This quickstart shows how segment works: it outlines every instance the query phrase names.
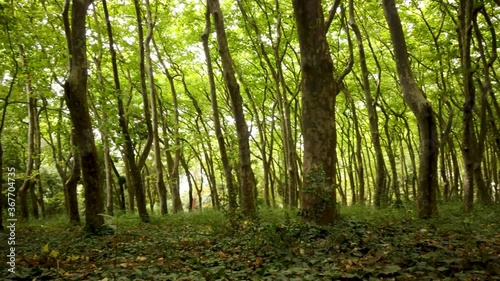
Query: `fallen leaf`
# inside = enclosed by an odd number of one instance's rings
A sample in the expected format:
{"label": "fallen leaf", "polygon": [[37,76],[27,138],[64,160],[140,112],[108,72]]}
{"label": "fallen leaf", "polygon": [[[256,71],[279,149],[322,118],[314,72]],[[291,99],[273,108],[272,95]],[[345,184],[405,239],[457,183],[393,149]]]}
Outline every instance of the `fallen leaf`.
{"label": "fallen leaf", "polygon": [[262,265],[263,261],[264,260],[260,257],[257,257],[256,262],[255,260],[254,264],[256,267],[260,267]]}
{"label": "fallen leaf", "polygon": [[219,252],[219,257],[223,259],[225,259],[229,256],[223,252]]}
{"label": "fallen leaf", "polygon": [[42,253],[48,253],[49,251],[49,247],[48,242],[47,244],[43,246],[42,251]]}
{"label": "fallen leaf", "polygon": [[143,262],[147,260],[147,258],[142,256],[138,256],[136,259],[137,262]]}

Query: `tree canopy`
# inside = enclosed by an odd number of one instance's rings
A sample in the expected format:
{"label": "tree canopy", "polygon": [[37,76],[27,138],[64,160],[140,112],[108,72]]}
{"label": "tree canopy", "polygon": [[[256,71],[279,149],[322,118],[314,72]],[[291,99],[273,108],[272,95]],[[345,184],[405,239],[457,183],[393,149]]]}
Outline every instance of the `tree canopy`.
{"label": "tree canopy", "polygon": [[[462,200],[466,212],[472,211],[475,201],[488,205],[500,201],[500,169],[496,160],[500,157],[500,120],[497,34],[500,7],[496,1],[383,1],[382,5],[372,1],[184,0],[133,2],[117,0],[95,0],[0,1],[1,96],[0,151],[3,182],[7,166],[16,168],[16,190],[19,214],[23,220],[66,212],[76,225],[85,205],[86,227],[95,234],[104,223],[99,213],[138,212],[142,221],[148,222],[150,214],[189,211],[209,207],[255,217],[257,207],[300,208],[303,220],[329,224],[339,220],[338,205],[366,204],[378,207],[397,206],[417,202],[419,218],[438,216],[437,202]],[[8,192],[3,188],[4,202]]]}

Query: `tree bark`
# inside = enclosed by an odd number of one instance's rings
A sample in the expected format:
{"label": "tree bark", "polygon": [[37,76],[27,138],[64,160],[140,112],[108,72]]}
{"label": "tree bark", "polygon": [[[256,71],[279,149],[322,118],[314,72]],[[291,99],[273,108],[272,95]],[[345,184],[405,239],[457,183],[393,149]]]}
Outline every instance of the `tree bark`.
{"label": "tree bark", "polygon": [[361,132],[359,126],[359,121],[357,115],[356,108],[353,97],[351,95],[348,89],[347,90],[344,86],[343,90],[349,102],[350,108],[351,113],[352,111],[352,118],[354,130],[356,138],[356,147],[355,151],[351,161],[355,163],[355,170],[357,175],[359,188],[359,191],[356,196],[355,186],[352,186],[352,204],[356,204],[359,199],[359,204],[364,205],[365,201],[365,190],[364,167],[363,162],[362,143],[362,139]]}
{"label": "tree bark", "polygon": [[140,52],[141,54],[140,68],[141,72],[141,93],[143,97],[145,118],[148,125],[148,138],[146,145],[138,163],[136,163],[134,147],[128,128],[128,123],[122,98],[121,97],[122,93],[120,84],[116,54],[111,26],[106,0],[103,0],[103,6],[106,22],[113,73],[119,116],[119,123],[122,134],[125,140],[123,150],[129,198],[129,208],[132,213],[135,209],[135,204],[134,199],[137,199],[137,203],[141,220],[145,222],[149,222],[149,216],[146,207],[144,187],[140,172],[151,147],[152,139],[152,131],[149,113],[149,104],[148,100],[144,74],[144,47],[142,46],[143,38],[142,22],[140,8],[137,1],[134,1],[139,29]]}
{"label": "tree bark", "polygon": [[125,211],[126,209],[124,189],[124,185],[126,185],[126,181],[127,181],[125,177],[120,175],[112,159],[109,160],[111,160],[110,162],[113,170],[118,182],[120,193],[119,191],[120,198],[119,196],[120,210]]}
{"label": "tree bark", "polygon": [[477,142],[474,130],[473,109],[475,105],[475,89],[473,81],[473,74],[471,58],[472,23],[473,19],[473,9],[474,1],[464,0],[459,1],[458,31],[459,43],[461,58],[462,80],[465,99],[463,111],[463,125],[464,123],[462,146],[462,153],[464,164],[464,211],[468,213],[473,211],[474,191],[474,170],[476,147]]}
{"label": "tree bark", "polygon": [[183,168],[185,172],[186,177],[188,181],[189,192],[188,197],[189,195],[189,207],[188,205],[189,212],[195,211],[194,210],[195,205],[196,207],[196,200],[193,196],[193,188],[192,179],[193,177],[190,171],[189,170],[189,166],[186,160],[184,155],[182,155],[180,161]]}
{"label": "tree bark", "polygon": [[140,91],[142,96],[143,104],[144,121],[147,127],[147,138],[146,143],[137,163],[135,163],[135,159],[129,162],[131,170],[131,178],[133,182],[139,215],[143,222],[149,222],[149,215],[147,211],[145,190],[141,175],[141,171],[144,166],[152,145],[153,139],[153,130],[151,122],[151,116],[148,97],[147,94],[147,90],[145,74],[145,57],[144,38],[142,22],[142,14],[139,2],[138,0],[133,0],[136,14],[138,32],[140,83],[141,84]]}
{"label": "tree bark", "polygon": [[[54,162],[63,186],[64,186],[66,182],[68,177],[67,172],[69,166],[68,164],[68,160],[63,157],[62,145],[61,140],[61,130],[60,130],[63,119],[62,115],[63,111],[64,103],[64,98],[60,98],[59,106],[58,110],[58,122],[54,131],[48,114],[48,110],[45,110],[45,121],[47,125],[47,132],[48,138],[43,140],[51,147],[52,153],[52,158]],[[64,197],[64,203],[66,212],[69,216],[67,189],[63,187]],[[46,98],[42,98],[44,107],[48,107],[48,102]],[[68,139],[71,145],[71,133]],[[55,132],[56,140],[54,141],[53,135]]]}
{"label": "tree bark", "polygon": [[326,30],[323,15],[323,11],[320,0],[293,0],[293,4],[299,39],[302,76],[302,119],[304,147],[303,174],[304,180],[300,195],[302,213],[304,221],[313,221],[320,224],[330,224],[337,220],[339,216],[336,204],[336,143],[335,120],[335,101],[338,90],[334,76],[334,69],[326,37]]}
{"label": "tree bark", "polygon": [[[372,96],[370,88],[369,73],[366,61],[366,57],[361,33],[355,20],[353,0],[349,0],[349,23],[355,35],[357,43],[359,56],[359,62],[361,67],[362,77],[362,84],[368,116],[371,137],[371,141],[375,151],[376,165],[376,174],[375,195],[374,202],[375,206],[380,207],[381,205],[381,196],[385,188],[386,182],[385,164],[384,157],[380,140],[380,135],[378,121],[378,116],[374,100]],[[360,186],[360,203],[363,204],[364,200],[364,191]]]}
{"label": "tree bark", "polygon": [[224,176],[228,193],[228,206],[230,212],[234,212],[237,207],[236,199],[237,195],[234,183],[235,181],[232,172],[233,168],[230,163],[221,127],[219,108],[217,98],[216,88],[210,51],[208,42],[210,33],[210,10],[208,5],[205,17],[206,23],[204,32],[202,36],[202,40],[207,66],[207,70],[209,78],[210,90],[210,99],[212,108],[215,134],[218,142],[221,159],[224,171]]}
{"label": "tree bark", "polygon": [[[174,151],[174,157],[169,156],[174,160],[169,162],[169,178],[171,186],[171,190],[173,205],[173,213],[183,212],[183,208],[180,196],[180,182],[179,173],[181,146],[180,142],[179,129],[180,124],[179,121],[179,112],[177,95],[177,91],[175,87],[174,81],[174,77],[168,74],[168,78],[171,90],[173,102],[174,110],[174,133],[173,131],[174,145],[173,149]],[[170,154],[171,147],[167,147],[167,152]],[[168,144],[167,140],[165,143]],[[167,137],[165,134],[165,138]]]}
{"label": "tree bark", "polygon": [[154,155],[156,178],[156,187],[159,197],[160,214],[164,215],[168,213],[167,200],[167,191],[164,179],[162,158],[161,157],[162,154],[160,146],[159,134],[158,132],[159,128],[157,98],[157,94],[155,86],[152,61],[151,56],[151,49],[150,44],[153,39],[153,30],[154,26],[150,4],[149,0],[146,0],[146,15],[148,31],[145,44],[146,54],[147,74],[148,78],[151,103],[153,139]]}
{"label": "tree bark", "polygon": [[87,99],[87,81],[88,77],[87,70],[86,39],[86,17],[88,8],[92,0],[73,1],[71,13],[71,26],[68,18],[69,6],[69,0],[66,0],[63,15],[65,26],[66,35],[70,57],[70,71],[64,87],[66,103],[68,107],[75,134],[77,145],[81,156],[83,183],[85,196],[86,230],[91,233],[97,234],[104,224],[104,219],[100,214],[104,212],[104,207],[101,190],[102,186],[99,164]]}
{"label": "tree bark", "polygon": [[[168,185],[172,196],[173,209],[173,213],[182,212],[183,208],[182,203],[180,199],[179,186],[179,171],[180,155],[176,152],[180,149],[178,144],[176,148],[172,148],[169,142],[167,131],[167,125],[166,118],[162,118],[163,144],[164,142],[168,173],[168,177],[169,181]],[[172,80],[169,79],[171,87],[171,91],[176,91]],[[174,156],[172,156],[171,150],[174,150]],[[158,100],[161,109],[162,107],[160,100]],[[176,96],[176,92],[172,94]]]}
{"label": "tree bark", "polygon": [[405,38],[398,12],[396,8],[394,0],[383,0],[384,15],[388,24],[394,51],[398,76],[402,87],[404,100],[409,106],[416,117],[419,128],[420,144],[420,154],[419,177],[417,209],[419,218],[429,218],[437,215],[436,191],[438,182],[437,170],[438,148],[438,142],[437,127],[433,110],[431,105],[420,88],[418,86],[412,72],[409,62]]}
{"label": "tree bark", "polygon": [[[396,198],[395,202],[396,206],[400,206],[402,202],[401,201],[400,192],[398,184],[399,180],[398,177],[396,163],[396,153],[395,155],[396,150],[392,149],[396,146],[393,144],[394,140],[393,136],[394,132],[390,130],[389,125],[390,119],[387,113],[384,108],[381,108],[384,115],[385,115],[384,130],[386,136],[387,142],[387,155],[391,169],[391,174],[390,187],[394,194]],[[383,197],[387,200],[391,197],[385,196]]]}
{"label": "tree bark", "polygon": [[256,213],[255,194],[254,196],[255,181],[254,174],[251,165],[248,127],[245,120],[242,103],[239,85],[236,79],[233,66],[234,64],[229,50],[222,12],[220,8],[219,0],[208,0],[208,2],[214,21],[222,64],[225,83],[228,89],[238,137],[239,160],[241,183],[240,187],[242,203],[241,207],[244,214],[249,217],[254,217]]}
{"label": "tree bark", "polygon": [[[492,41],[493,39],[491,54],[489,58],[486,55],[486,51],[483,45],[484,38],[477,22],[477,17],[474,17],[473,22],[474,29],[477,41],[478,42],[477,47],[481,56],[481,60],[483,73],[483,77],[477,79],[481,89],[480,104],[480,124],[477,150],[475,161],[475,175],[477,184],[478,198],[481,203],[486,204],[492,204],[492,198],[490,192],[489,182],[484,180],[488,178],[483,176],[483,172],[481,168],[481,163],[484,159],[485,145],[487,138],[487,133],[490,128],[494,130],[496,127],[493,120],[492,126],[488,126],[487,115],[487,110],[489,107],[488,98],[494,91],[491,83],[490,72],[490,68],[497,58],[496,49],[496,37],[494,29],[488,15],[484,11],[483,14],[489,24],[490,29],[492,29]],[[484,78],[484,82],[480,81]]]}
{"label": "tree bark", "polygon": [[105,178],[106,184],[106,210],[108,215],[112,216],[114,215],[113,198],[113,182],[111,166],[111,161],[109,153],[110,153],[109,144],[109,140],[106,134],[105,137],[103,140],[104,150],[105,175],[106,179]]}
{"label": "tree bark", "polygon": [[[36,101],[35,104],[35,114],[36,112],[35,119],[35,150],[36,156],[34,160],[35,182],[37,186],[38,194],[36,198],[37,203],[40,209],[40,217],[44,218],[46,215],[45,210],[44,197],[44,193],[41,175],[40,171],[41,163],[41,135],[39,117],[40,113],[36,111]],[[32,191],[35,193],[35,190]]]}
{"label": "tree bark", "polygon": [[[277,33],[275,41],[272,45],[273,49],[274,62],[272,62],[264,48],[264,43],[256,24],[251,25],[255,30],[260,42],[260,50],[270,70],[275,84],[276,92],[276,104],[280,113],[280,125],[283,144],[284,164],[286,172],[284,181],[286,186],[284,202],[287,207],[298,208],[298,198],[299,176],[297,164],[296,143],[293,136],[290,115],[290,102],[287,97],[289,90],[283,72],[283,57],[280,51],[281,47],[282,27],[282,21],[281,14],[277,14],[280,15],[276,21],[275,29]],[[275,1],[275,7],[276,11],[280,11],[279,1]],[[268,24],[268,30],[271,30],[270,22]]]}
{"label": "tree bark", "polygon": [[135,186],[137,181],[136,180],[132,180],[132,174],[127,153],[128,152],[125,152],[123,157],[123,161],[125,165],[125,173],[126,185],[128,190],[127,192],[128,196],[129,208],[130,212],[133,213],[135,212]]}
{"label": "tree bark", "polygon": [[[110,149],[109,130],[106,125],[108,121],[107,113],[104,106],[103,97],[94,96],[90,96],[90,105],[93,111],[102,140],[104,167],[105,185],[106,195],[105,204],[107,215],[113,216],[114,211],[113,204],[113,181],[110,160]],[[100,24],[98,19],[97,12],[94,5],[93,13],[97,32],[97,45],[99,49],[98,53],[93,58],[96,70],[96,74],[99,85],[98,91],[102,93],[106,93],[106,88],[105,81],[102,70],[103,45]],[[99,104],[101,111],[96,107],[96,103]]]}
{"label": "tree bark", "polygon": [[78,203],[77,186],[81,178],[81,160],[79,151],[77,146],[76,135],[73,129],[72,131],[71,136],[71,141],[73,153],[73,165],[70,176],[64,184],[65,193],[67,194],[67,207],[69,216],[70,224],[73,225],[80,225],[80,220]]}
{"label": "tree bark", "polygon": [[38,214],[38,210],[36,200],[36,196],[34,193],[35,184],[34,169],[34,163],[36,156],[36,151],[35,146],[37,114],[36,105],[36,100],[33,93],[30,78],[28,71],[28,65],[23,45],[19,45],[19,50],[21,57],[23,67],[26,75],[25,86],[25,90],[28,97],[28,161],[26,166],[25,179],[21,187],[18,192],[19,194],[19,200],[22,220],[28,220],[29,216],[28,209],[28,204],[27,198],[28,196],[28,191],[32,200],[32,208],[35,218]]}

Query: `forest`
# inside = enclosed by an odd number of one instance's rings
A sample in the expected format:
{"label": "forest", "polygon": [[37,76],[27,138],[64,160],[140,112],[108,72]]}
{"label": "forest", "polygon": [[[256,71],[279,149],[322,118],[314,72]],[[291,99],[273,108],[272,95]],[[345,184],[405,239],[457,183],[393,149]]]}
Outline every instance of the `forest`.
{"label": "forest", "polygon": [[0,0],[0,180],[1,278],[8,280],[500,280],[500,89],[497,31],[500,27],[500,0],[390,0],[372,1],[336,0],[131,0]]}

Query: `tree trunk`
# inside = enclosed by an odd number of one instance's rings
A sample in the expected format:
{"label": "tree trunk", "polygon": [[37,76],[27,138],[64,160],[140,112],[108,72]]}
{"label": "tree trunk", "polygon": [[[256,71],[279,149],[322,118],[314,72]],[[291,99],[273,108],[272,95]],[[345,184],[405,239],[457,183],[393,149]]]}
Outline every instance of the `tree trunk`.
{"label": "tree trunk", "polygon": [[[183,207],[180,196],[180,183],[179,170],[181,154],[181,146],[179,132],[180,121],[179,120],[179,110],[177,94],[174,85],[173,77],[169,77],[170,84],[172,89],[172,94],[174,109],[174,117],[175,121],[174,128],[174,142],[175,146],[174,155],[174,164],[172,168],[172,177],[169,179],[174,182],[172,186],[173,188],[172,196],[173,198],[173,204],[174,212],[183,212]],[[214,197],[217,198],[217,196]]]}
{"label": "tree trunk", "polygon": [[[443,104],[443,99],[440,98],[438,108],[438,117],[441,134],[440,139],[440,165],[439,163],[440,168],[439,172],[443,183],[443,194],[444,200],[448,200],[449,198],[450,181],[448,175],[450,174],[446,172],[445,157],[446,153],[445,148],[448,142],[447,140],[451,131],[453,116],[453,112],[448,101],[444,99],[444,102],[450,110],[449,111],[450,115],[447,122],[445,123],[442,110]],[[439,64],[439,70],[436,74],[436,83],[440,91],[447,94],[448,90],[447,81],[444,74],[445,70],[443,62],[443,57],[439,41],[439,37],[442,33],[442,29],[446,18],[443,13],[440,27],[438,31],[435,31],[428,22],[423,11],[419,9],[422,18],[431,36],[432,36],[434,48],[438,58]]]}
{"label": "tree trunk", "polygon": [[116,167],[112,159],[109,160],[111,160],[110,162],[113,169],[115,175],[118,181],[119,189],[120,190],[119,195],[120,195],[119,199],[120,205],[120,209],[121,211],[125,211],[126,209],[125,202],[124,185],[125,185],[127,181],[125,177],[121,176],[116,168]]}
{"label": "tree trunk", "polygon": [[202,194],[201,196],[203,189],[203,177],[202,179],[203,171],[203,165],[201,161],[201,157],[197,157],[200,162],[200,170],[199,175],[200,175],[199,179],[200,183],[199,188],[198,185],[195,180],[195,187],[197,195],[199,207],[199,211],[202,211],[203,207]]}
{"label": "tree trunk", "polygon": [[[38,188],[38,195],[36,198],[37,204],[34,204],[39,206],[40,210],[40,217],[45,218],[45,213],[44,194],[41,175],[40,171],[41,163],[41,136],[39,118],[39,114],[36,110],[36,100],[35,102],[35,152],[36,156],[34,160],[35,182]],[[35,190],[33,190],[33,194],[35,194]],[[38,218],[38,217],[35,213],[35,217]],[[38,213],[38,208],[36,210]]]}
{"label": "tree trunk", "polygon": [[[48,114],[48,110],[45,110],[45,121],[47,125],[47,132],[48,138],[44,140],[46,140],[47,144],[51,147],[52,153],[52,158],[54,162],[62,184],[64,186],[67,180],[67,171],[68,167],[67,163],[68,161],[63,156],[62,150],[61,135],[61,130],[60,130],[63,119],[62,117],[62,113],[64,105],[64,99],[60,98],[59,106],[58,111],[58,122],[56,125],[57,130],[53,130],[50,119]],[[63,186],[65,212],[69,215],[68,202],[67,190]],[[42,98],[44,107],[48,107],[48,102],[46,98]],[[53,136],[54,132],[56,136],[56,140],[55,142]],[[69,142],[71,145],[71,135],[70,133]]]}
{"label": "tree trunk", "polygon": [[147,165],[144,165],[144,169],[142,173],[142,180],[145,184],[145,193],[149,202],[150,210],[153,214],[155,201],[154,198],[154,193],[151,192],[151,183],[150,181],[151,175],[149,171],[149,169]]}
{"label": "tree trunk", "polygon": [[109,153],[110,153],[109,144],[109,140],[107,136],[108,135],[104,135],[103,143],[104,147],[104,161],[105,165],[106,187],[106,210],[108,215],[112,216],[114,215],[113,200],[113,181],[111,167],[111,161]]}
{"label": "tree trunk", "polygon": [[179,160],[176,156],[172,157],[171,149],[172,149],[169,143],[166,131],[167,131],[166,126],[166,122],[167,121],[163,120],[163,125],[164,143],[166,152],[166,156],[168,172],[169,186],[172,197],[173,209],[173,213],[181,212],[183,211],[182,202],[180,201],[179,184]]}
{"label": "tree trunk", "polygon": [[364,205],[365,197],[365,188],[364,169],[362,153],[362,139],[361,132],[359,126],[359,121],[357,115],[356,108],[353,97],[351,95],[348,89],[347,90],[344,86],[343,91],[345,93],[350,105],[350,110],[352,113],[352,118],[356,140],[356,148],[354,153],[355,157],[352,157],[351,161],[355,163],[355,169],[357,176],[357,180],[359,187],[359,191],[356,196],[355,189],[352,190],[353,199],[352,197],[352,204],[356,204],[359,198],[359,204]]}
{"label": "tree trunk", "polygon": [[93,234],[97,234],[104,223],[104,219],[100,214],[104,212],[104,207],[101,190],[101,180],[99,164],[87,99],[87,81],[88,77],[87,70],[86,41],[86,17],[88,8],[92,0],[73,1],[71,16],[71,25],[68,17],[69,5],[69,0],[66,0],[63,15],[65,26],[66,35],[70,57],[70,68],[69,75],[64,88],[66,101],[75,133],[77,145],[81,158],[83,181],[85,198],[86,230]]}
{"label": "tree trunk", "polygon": [[[373,147],[375,151],[376,165],[375,205],[380,208],[381,204],[381,196],[385,187],[386,183],[385,162],[381,144],[380,143],[380,135],[378,121],[378,116],[374,101],[371,93],[370,86],[369,75],[361,32],[360,31],[355,21],[353,0],[349,0],[349,19],[350,25],[355,35],[357,41],[359,57],[359,61],[362,73],[362,84],[365,100],[365,104],[367,109],[370,128],[371,140]],[[364,191],[360,186],[360,203],[364,203]]]}
{"label": "tree trunk", "polygon": [[138,0],[133,0],[136,14],[138,31],[139,59],[140,81],[141,86],[140,90],[143,102],[143,107],[144,121],[147,127],[147,138],[146,143],[137,163],[133,159],[129,158],[129,163],[131,170],[131,178],[133,182],[139,215],[143,222],[149,222],[149,215],[147,211],[144,184],[141,177],[141,172],[150,151],[153,140],[153,130],[151,122],[151,116],[148,97],[147,94],[147,90],[145,74],[145,60],[144,39],[142,21],[142,14]]}
{"label": "tree trunk", "polygon": [[212,153],[210,153],[204,148],[203,147],[204,152],[204,156],[207,162],[206,169],[208,176],[209,180],[209,184],[211,196],[212,206],[215,210],[219,208],[219,201],[218,197],[217,186],[215,170],[213,158]]}
{"label": "tree trunk", "polygon": [[[99,98],[90,96],[90,105],[93,111],[102,139],[103,153],[103,157],[105,169],[104,173],[105,177],[106,203],[106,211],[108,215],[113,216],[113,181],[110,160],[110,143],[109,136],[110,134],[108,129],[105,125],[108,121],[106,109],[101,111],[96,108],[96,103],[99,103],[100,108],[104,109],[104,102]],[[103,76],[102,67],[103,47],[102,38],[100,30],[100,25],[95,7],[94,5],[93,13],[97,32],[97,39],[99,50],[97,55],[93,57],[93,59],[96,69],[96,73],[99,84],[98,91],[104,93],[106,90],[105,80]],[[93,102],[93,100],[97,100],[97,102]]]}
{"label": "tree trunk", "polygon": [[464,164],[464,209],[467,213],[472,212],[473,208],[474,192],[474,169],[476,149],[476,139],[474,129],[473,110],[475,103],[475,89],[473,81],[473,74],[471,58],[471,49],[473,12],[474,1],[464,0],[459,1],[458,33],[461,56],[462,82],[465,99],[463,112],[463,121],[464,127],[463,132],[462,153]]}
{"label": "tree trunk", "polygon": [[145,81],[144,57],[143,36],[141,13],[138,2],[134,1],[139,29],[140,52],[141,92],[143,98],[145,119],[148,127],[148,138],[143,152],[136,164],[134,146],[128,128],[128,124],[123,103],[117,63],[116,52],[114,48],[114,42],[106,0],[103,0],[103,7],[105,15],[109,44],[117,102],[118,102],[119,122],[122,134],[125,140],[123,150],[129,198],[129,208],[133,213],[135,209],[135,204],[134,199],[137,199],[138,210],[142,221],[149,222],[149,216],[147,212],[145,200],[144,187],[140,172],[151,147],[152,139],[152,131],[150,119],[149,106]]}
{"label": "tree trunk", "polygon": [[28,97],[28,162],[26,167],[25,178],[23,184],[19,190],[19,200],[22,220],[26,220],[29,218],[28,207],[28,191],[30,191],[32,202],[32,207],[34,215],[38,213],[37,205],[34,192],[35,185],[34,170],[34,161],[37,156],[34,154],[36,153],[35,146],[36,122],[37,118],[36,101],[31,85],[30,77],[28,71],[28,65],[23,45],[19,45],[19,51],[21,55],[22,65],[26,75],[25,90]]}
{"label": "tree trunk", "polygon": [[457,198],[460,197],[459,190],[459,186],[462,186],[461,181],[460,167],[457,155],[457,153],[455,150],[455,145],[454,141],[451,138],[448,140],[448,144],[450,152],[450,156],[451,160],[450,167],[453,167],[453,179],[450,192],[450,196]]}
{"label": "tree trunk", "polygon": [[410,67],[405,39],[398,12],[396,8],[394,0],[383,0],[383,4],[384,14],[388,24],[393,44],[397,70],[405,101],[410,107],[417,119],[419,129],[420,143],[420,156],[419,175],[418,198],[417,204],[418,214],[419,218],[429,218],[437,215],[436,191],[438,182],[437,168],[438,150],[438,143],[437,126],[431,104],[426,99],[424,94],[417,84]]}
{"label": "tree trunk", "polygon": [[[442,179],[443,185],[443,197],[445,201],[448,201],[450,197],[450,176],[448,176],[449,172],[447,172],[446,167],[446,148],[452,127],[453,116],[453,112],[454,111],[450,110],[450,115],[445,125],[442,110],[442,103],[440,100],[439,107],[439,115],[441,131],[440,146],[440,175]],[[445,103],[449,106],[450,107],[449,103]]]}
{"label": "tree trunk", "polygon": [[[0,171],[2,171],[2,173],[0,173],[0,183],[3,182],[3,146],[1,142],[1,137],[4,121],[5,116],[5,112],[7,105],[8,104],[5,104],[3,109],[2,118],[0,121],[1,122],[0,131]],[[0,184],[0,203],[1,201],[0,208],[0,219],[0,231],[4,232],[3,231],[4,229],[3,222],[3,204],[4,200],[3,195],[2,184]],[[14,179],[14,183],[15,185],[15,181]],[[10,168],[9,171],[10,173]]]}
{"label": "tree trunk", "polygon": [[[128,196],[129,208],[130,212],[133,213],[135,212],[135,180],[133,183],[132,178],[132,174],[128,158],[125,154],[123,160],[123,161],[125,165],[125,171],[126,185],[128,190],[127,192]],[[126,154],[128,153],[123,153]]]}
{"label": "tree trunk", "polygon": [[208,43],[210,32],[210,10],[208,6],[205,16],[206,22],[204,34],[202,35],[202,39],[208,71],[210,87],[210,97],[212,108],[215,134],[218,142],[224,173],[225,180],[228,193],[228,205],[230,212],[234,212],[237,207],[236,198],[237,196],[234,184],[234,178],[232,172],[233,169],[230,163],[227,153],[226,146],[221,128],[220,116],[217,99],[215,82],[210,51]]}
{"label": "tree trunk", "polygon": [[[273,113],[272,120],[270,126],[270,134],[269,132],[270,143],[269,152],[267,156],[268,158],[264,167],[263,166],[264,180],[264,199],[267,207],[275,207],[274,192],[271,167],[273,159],[273,150],[274,140],[273,136],[275,124],[275,119]],[[271,196],[273,200],[271,202]]]}
{"label": "tree trunk", "polygon": [[255,194],[254,196],[255,181],[254,174],[251,165],[250,157],[249,134],[243,111],[242,100],[238,83],[236,79],[233,64],[234,64],[229,51],[222,13],[220,6],[219,0],[208,0],[209,7],[213,16],[222,63],[224,79],[229,92],[238,138],[239,160],[241,183],[240,187],[242,203],[242,210],[244,214],[249,217],[253,217],[256,213]]}
{"label": "tree trunk", "polygon": [[189,170],[189,166],[186,160],[184,155],[182,155],[180,161],[183,168],[185,172],[186,177],[188,181],[189,193],[189,206],[188,208],[190,212],[194,211],[194,207],[196,206],[196,200],[197,199],[193,198],[193,188],[192,179],[193,177],[190,171]]}
{"label": "tree trunk", "polygon": [[64,184],[65,194],[67,194],[67,207],[71,226],[72,225],[79,225],[80,223],[79,209],[78,205],[77,186],[80,180],[81,176],[81,160],[79,150],[77,146],[76,137],[74,130],[73,129],[71,135],[71,139],[73,154],[73,165],[70,176]]}
{"label": "tree trunk", "polygon": [[146,11],[148,31],[145,44],[146,54],[147,73],[149,85],[151,103],[152,119],[153,141],[156,176],[156,187],[159,197],[160,214],[164,215],[168,213],[167,200],[167,191],[163,174],[163,165],[161,157],[162,153],[161,151],[158,131],[159,127],[157,99],[157,94],[154,79],[153,68],[151,56],[151,49],[150,44],[153,37],[153,30],[154,26],[150,4],[149,0],[146,0]]}
{"label": "tree trunk", "polygon": [[[475,160],[475,179],[478,184],[478,198],[481,203],[486,204],[492,204],[492,198],[489,194],[491,190],[488,183],[483,176],[483,172],[481,168],[481,164],[484,159],[485,144],[487,137],[488,128],[495,128],[495,125],[493,121],[493,126],[488,126],[487,117],[487,108],[489,108],[488,97],[494,91],[492,87],[490,75],[490,67],[495,61],[497,57],[496,50],[496,42],[493,43],[490,59],[486,57],[486,51],[483,45],[484,39],[477,22],[477,17],[474,17],[473,24],[478,44],[477,47],[481,56],[482,67],[483,73],[483,77],[478,78],[481,91],[480,102],[481,106],[479,116],[480,114],[480,125],[478,143],[478,149]],[[485,11],[483,14],[486,17],[489,24],[489,28],[492,29],[494,35],[494,29],[488,16]],[[495,40],[497,36],[493,36],[493,40]],[[484,78],[484,82],[480,81]]]}
{"label": "tree trunk", "polygon": [[402,184],[404,192],[405,201],[406,203],[410,202],[409,195],[410,194],[409,189],[408,183],[409,175],[407,166],[405,153],[404,146],[404,138],[400,136],[399,141],[400,155],[402,155],[401,160],[401,166],[400,170],[402,171]]}
{"label": "tree trunk", "polygon": [[[398,185],[398,179],[396,163],[396,157],[394,148],[393,143],[394,139],[389,128],[389,123],[390,121],[389,116],[382,107],[382,111],[385,115],[384,130],[387,141],[387,155],[389,162],[391,170],[391,178],[390,185],[391,189],[394,193],[396,198],[396,206],[399,206],[401,203],[400,193]],[[390,197],[386,196],[384,198],[384,203]]]}
{"label": "tree trunk", "polygon": [[304,147],[303,173],[304,181],[300,196],[303,219],[307,221],[313,221],[320,224],[330,224],[337,220],[339,216],[336,204],[336,143],[335,120],[335,101],[338,91],[334,75],[334,69],[326,37],[326,30],[323,15],[323,11],[320,0],[293,0],[294,12],[297,26],[300,49],[302,77],[302,119]]}

